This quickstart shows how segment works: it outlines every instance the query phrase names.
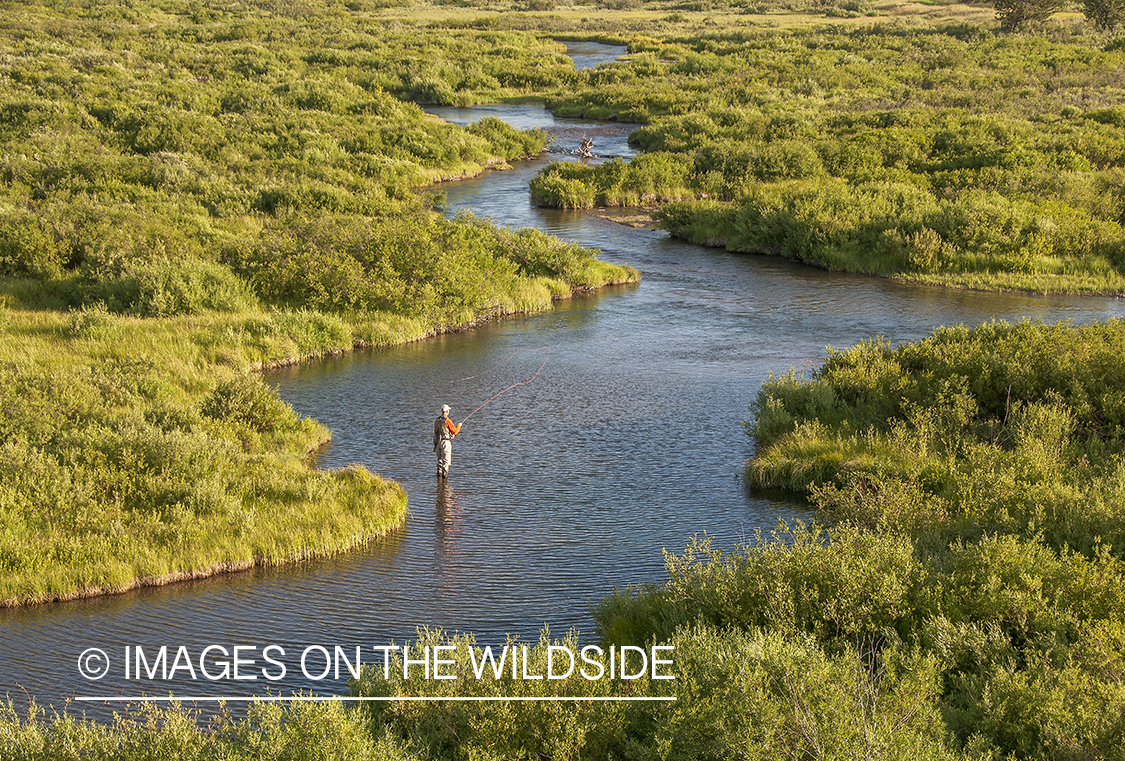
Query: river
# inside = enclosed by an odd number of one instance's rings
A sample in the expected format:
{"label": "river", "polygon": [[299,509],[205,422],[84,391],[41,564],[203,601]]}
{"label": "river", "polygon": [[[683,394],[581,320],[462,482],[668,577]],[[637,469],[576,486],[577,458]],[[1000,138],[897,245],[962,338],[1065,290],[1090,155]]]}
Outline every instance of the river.
{"label": "river", "polygon": [[[602,251],[602,259],[636,265],[644,280],[564,302],[548,313],[507,319],[472,330],[389,350],[362,352],[271,373],[266,378],[296,410],[326,423],[335,435],[318,457],[323,468],[359,463],[401,483],[409,495],[410,516],[404,530],[373,546],[331,560],[140,591],[114,597],[0,612],[0,687],[19,704],[29,695],[59,708],[67,697],[127,695],[257,695],[303,689],[326,695],[345,692],[345,679],[311,680],[295,666],[305,648],[401,643],[421,627],[474,632],[480,644],[503,644],[509,635],[534,640],[544,625],[556,636],[576,627],[586,640],[594,636],[590,605],[615,587],[661,580],[664,550],[681,551],[691,536],[705,534],[729,548],[782,520],[811,518],[798,499],[748,492],[738,476],[753,447],[740,425],[767,375],[818,365],[828,345],[842,348],[874,335],[896,342],[918,339],[937,326],[1021,318],[1083,322],[1125,315],[1122,299],[1015,296],[930,288],[826,272],[771,258],[732,254],[675,241],[662,232],[629,227],[581,213],[531,208],[526,184],[555,154],[442,187],[450,215],[465,208],[507,226],[533,226]],[[161,645],[197,656],[208,644],[239,651],[255,681],[190,679],[182,669],[172,681],[126,681],[119,665],[127,645],[154,655]],[[537,105],[439,111],[447,119],[465,122],[493,113],[521,127],[544,126],[556,136],[556,149],[572,150],[587,136],[599,154],[629,156],[626,125],[556,120]],[[449,482],[436,480],[431,426],[443,402],[458,421],[498,391],[520,382],[471,416],[456,440]],[[92,647],[102,648],[116,665],[103,680],[86,681],[75,667],[80,654]],[[263,652],[269,644],[285,649],[288,676],[276,681],[265,678]],[[321,650],[312,651],[311,671],[318,672]],[[107,709],[84,702],[94,714]]]}

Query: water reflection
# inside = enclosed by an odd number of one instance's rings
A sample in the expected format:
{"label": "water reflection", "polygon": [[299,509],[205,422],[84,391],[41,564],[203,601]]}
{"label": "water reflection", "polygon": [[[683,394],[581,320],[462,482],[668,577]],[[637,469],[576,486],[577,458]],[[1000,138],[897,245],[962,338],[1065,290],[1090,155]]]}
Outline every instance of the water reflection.
{"label": "water reflection", "polygon": [[460,525],[461,509],[456,496],[448,479],[437,479],[437,495],[435,509],[435,522],[437,541],[434,548],[436,557],[442,562],[455,560],[457,553],[457,543],[458,535],[462,529]]}

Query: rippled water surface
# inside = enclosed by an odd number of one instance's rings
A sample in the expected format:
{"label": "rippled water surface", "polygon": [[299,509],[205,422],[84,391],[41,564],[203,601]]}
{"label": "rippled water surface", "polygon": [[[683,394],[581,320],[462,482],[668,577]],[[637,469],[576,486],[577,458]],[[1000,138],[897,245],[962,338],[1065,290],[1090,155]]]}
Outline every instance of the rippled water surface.
{"label": "rippled water surface", "polygon": [[[664,550],[679,551],[691,535],[705,532],[725,547],[780,519],[808,516],[799,502],[746,492],[737,475],[753,449],[740,424],[768,373],[815,366],[829,345],[843,347],[876,334],[897,342],[919,338],[936,326],[1020,318],[1086,321],[1123,315],[1125,303],[1116,299],[1040,298],[902,286],[883,280],[836,275],[768,258],[736,255],[677,242],[659,231],[637,230],[580,213],[535,209],[528,205],[527,180],[556,155],[445,187],[451,214],[464,207],[508,226],[535,226],[602,251],[603,259],[632,264],[642,271],[643,282],[575,299],[546,314],[508,319],[475,330],[390,350],[365,352],[274,373],[267,378],[298,411],[327,423],[335,436],[319,457],[324,468],[359,462],[405,486],[412,514],[404,530],[382,543],[329,561],[141,592],[114,598],[0,613],[0,685],[15,699],[27,692],[46,705],[77,694],[262,694],[267,689],[343,692],[344,681],[313,682],[292,676],[278,682],[170,683],[139,685],[125,681],[118,666],[96,684],[79,678],[75,660],[86,647],[102,647],[115,659],[126,645],[185,647],[282,645],[292,654],[312,644],[380,645],[410,637],[418,626],[475,632],[480,643],[502,643],[509,633],[533,638],[544,624],[559,635],[572,626],[592,635],[589,604],[616,586],[661,579]],[[606,152],[627,155],[627,126],[557,121],[536,105],[441,113],[452,120],[476,121],[483,113],[499,114],[520,126],[545,126],[560,136],[591,133]],[[458,421],[499,390],[533,377],[476,411],[454,444],[453,473],[446,484],[436,480],[431,427],[441,404],[449,402]]]}

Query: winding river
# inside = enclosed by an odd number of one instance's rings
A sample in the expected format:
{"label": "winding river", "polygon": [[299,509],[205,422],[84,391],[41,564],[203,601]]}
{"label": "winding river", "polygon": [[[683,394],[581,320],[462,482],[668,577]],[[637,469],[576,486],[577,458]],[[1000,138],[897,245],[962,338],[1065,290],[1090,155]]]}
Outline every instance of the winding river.
{"label": "winding river", "polygon": [[[1125,315],[1125,300],[1001,295],[902,285],[883,280],[829,273],[778,260],[698,247],[582,213],[532,208],[528,203],[527,181],[556,154],[443,187],[450,215],[464,208],[508,226],[533,226],[602,251],[602,259],[635,265],[643,282],[574,299],[545,314],[507,319],[469,331],[389,350],[363,352],[272,373],[267,378],[296,409],[329,425],[335,438],[319,455],[323,468],[359,463],[400,482],[408,492],[411,515],[405,528],[387,540],[329,561],[246,573],[102,599],[0,612],[0,689],[18,703],[62,704],[66,697],[140,695],[251,695],[298,690],[335,695],[347,690],[344,678],[311,679],[296,664],[308,646],[380,646],[413,638],[417,627],[474,632],[479,643],[503,645],[509,635],[534,640],[545,625],[555,636],[577,627],[585,640],[594,636],[590,605],[615,587],[661,580],[664,550],[679,552],[692,535],[709,535],[718,546],[730,547],[783,519],[809,519],[805,504],[782,496],[750,493],[738,477],[753,448],[740,424],[768,374],[818,365],[827,346],[844,347],[874,335],[898,342],[920,338],[938,325],[1024,318],[1083,322]],[[124,648],[140,646],[151,656],[163,645],[196,656],[209,645],[240,650],[249,681],[192,679],[183,668],[170,680],[125,680]],[[556,150],[573,150],[587,136],[598,154],[629,156],[626,125],[555,120],[538,105],[436,111],[445,118],[464,123],[492,113],[520,127],[544,126],[556,137]],[[498,391],[532,377],[475,412],[455,442],[451,478],[437,482],[431,448],[432,423],[444,401],[457,421]],[[111,671],[99,681],[84,680],[75,666],[80,654],[94,646],[107,652]],[[267,679],[262,656],[267,644],[284,648],[287,676]],[[94,715],[110,708],[83,702]]]}

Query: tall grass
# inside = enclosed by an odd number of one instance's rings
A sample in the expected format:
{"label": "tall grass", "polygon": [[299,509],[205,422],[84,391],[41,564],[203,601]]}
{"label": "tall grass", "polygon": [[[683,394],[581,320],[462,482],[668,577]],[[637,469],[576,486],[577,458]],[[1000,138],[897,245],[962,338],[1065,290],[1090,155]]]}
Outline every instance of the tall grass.
{"label": "tall grass", "polygon": [[[13,604],[119,591],[135,586],[338,553],[387,533],[403,521],[406,499],[401,489],[357,467],[331,473],[308,468],[304,455],[330,437],[324,426],[298,416],[246,368],[269,357],[253,344],[234,344],[231,319],[220,317],[155,321],[121,317],[96,309],[66,314],[14,310],[4,332],[1,385],[4,410],[0,451],[3,574],[0,578],[0,601]],[[275,346],[287,350],[297,343],[279,329]],[[207,340],[215,330],[225,335],[219,347]],[[255,324],[270,324],[273,318],[263,314]]]}
{"label": "tall grass", "polygon": [[694,197],[695,193],[686,187],[688,168],[686,160],[672,154],[659,153],[640,156],[627,164],[619,159],[591,167],[571,162],[556,162],[541,171],[530,183],[532,202],[538,205],[560,208],[579,208],[625,206],[637,206]]}
{"label": "tall grass", "polygon": [[851,184],[838,181],[771,183],[756,187],[734,205],[721,206],[705,201],[668,206],[660,212],[666,229],[695,242],[720,239],[730,250],[780,255],[834,270],[893,276],[905,280],[983,289],[1106,294],[1125,290],[1125,231],[1120,224],[1064,209],[1054,201],[1013,200],[992,192],[967,192],[950,200],[937,198],[912,184],[892,183]]}

